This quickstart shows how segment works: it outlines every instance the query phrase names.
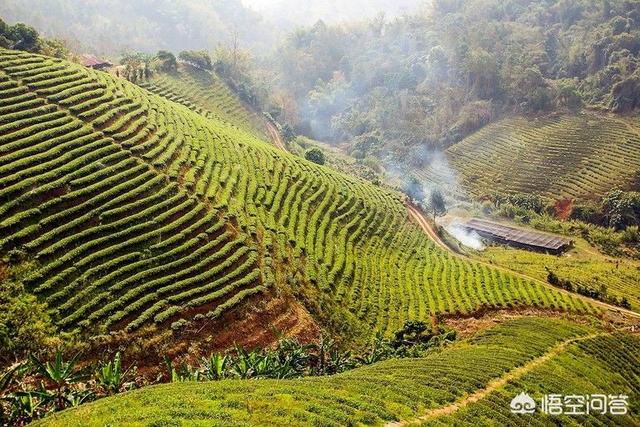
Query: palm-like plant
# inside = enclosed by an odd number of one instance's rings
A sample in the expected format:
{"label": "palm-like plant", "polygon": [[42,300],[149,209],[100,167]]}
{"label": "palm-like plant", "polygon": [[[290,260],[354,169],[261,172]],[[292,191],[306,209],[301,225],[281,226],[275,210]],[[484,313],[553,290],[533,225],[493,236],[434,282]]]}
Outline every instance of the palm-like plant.
{"label": "palm-like plant", "polygon": [[367,365],[375,363],[385,358],[388,350],[388,342],[384,338],[381,332],[377,331],[375,336],[373,340],[371,350],[367,353],[357,359],[363,364]]}
{"label": "palm-like plant", "polygon": [[222,379],[226,374],[228,357],[219,353],[214,353],[207,358],[202,360],[203,369],[205,377],[210,380],[218,380]]}
{"label": "palm-like plant", "polygon": [[70,393],[67,397],[70,406],[75,408],[86,402],[92,400],[96,394],[94,392],[87,390],[76,392]]}
{"label": "palm-like plant", "polygon": [[53,399],[55,407],[59,410],[64,409],[68,401],[65,396],[66,391],[68,390],[69,386],[82,380],[86,375],[80,370],[76,368],[77,360],[79,355],[77,354],[68,361],[64,362],[62,352],[58,349],[53,363],[49,362],[44,363],[34,356],[30,356],[29,361],[34,370],[48,383],[44,390],[53,389]]}
{"label": "palm-like plant", "polygon": [[243,348],[236,346],[235,350],[236,356],[232,358],[231,365],[231,369],[234,374],[241,379],[246,379],[250,378],[254,375],[255,371],[255,366],[257,363],[255,355],[256,352],[254,351],[250,353]]}
{"label": "palm-like plant", "polygon": [[17,392],[2,399],[9,402],[11,406],[11,412],[8,421],[8,425],[18,426],[22,426],[46,413],[46,406],[49,402],[50,396],[48,393],[40,391],[26,391],[22,392]]}
{"label": "palm-like plant", "polygon": [[293,376],[298,376],[302,375],[310,364],[311,356],[310,351],[315,347],[310,344],[301,345],[296,339],[281,339],[276,350],[276,356],[281,367],[284,368],[284,376],[278,378],[287,378]]}
{"label": "palm-like plant", "polygon": [[328,353],[328,357],[326,363],[325,373],[330,375],[354,368],[356,366],[356,362],[353,360],[351,352],[341,352],[337,349],[331,349]]}
{"label": "palm-like plant", "polygon": [[101,363],[98,367],[95,373],[96,381],[109,395],[120,392],[126,385],[126,379],[130,369],[123,370],[121,353],[117,352],[113,360]]}
{"label": "palm-like plant", "polygon": [[172,360],[165,356],[164,360],[167,371],[167,375],[170,382],[198,381],[200,377],[200,370],[194,369],[189,365],[183,363],[177,367],[174,366]]}

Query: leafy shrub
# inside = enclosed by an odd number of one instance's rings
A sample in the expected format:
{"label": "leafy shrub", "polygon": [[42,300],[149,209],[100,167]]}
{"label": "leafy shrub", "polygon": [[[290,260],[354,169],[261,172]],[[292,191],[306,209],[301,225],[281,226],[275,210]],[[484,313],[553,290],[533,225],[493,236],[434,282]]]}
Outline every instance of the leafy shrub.
{"label": "leafy shrub", "polygon": [[0,284],[0,361],[12,361],[24,357],[29,352],[41,350],[49,345],[55,332],[55,328],[47,311],[46,305],[38,301],[36,297],[24,291],[21,285],[6,281]]}
{"label": "leafy shrub", "polygon": [[325,156],[324,152],[320,149],[316,147],[310,149],[305,152],[305,159],[306,159],[320,165],[324,165],[325,163]]}
{"label": "leafy shrub", "polygon": [[179,57],[181,60],[194,65],[199,68],[206,70],[212,70],[212,63],[211,58],[208,53],[204,50],[197,51],[193,50],[187,50],[179,53]]}
{"label": "leafy shrub", "polygon": [[630,226],[625,229],[622,233],[622,240],[625,244],[630,245],[636,245],[640,244],[640,231],[638,225],[634,226]]}

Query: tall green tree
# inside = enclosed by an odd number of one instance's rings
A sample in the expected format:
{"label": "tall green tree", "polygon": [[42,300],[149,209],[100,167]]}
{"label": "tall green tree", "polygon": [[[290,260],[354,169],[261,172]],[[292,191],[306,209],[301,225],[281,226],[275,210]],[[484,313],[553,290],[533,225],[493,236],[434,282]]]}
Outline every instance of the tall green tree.
{"label": "tall green tree", "polygon": [[443,193],[438,189],[434,189],[430,191],[429,202],[429,207],[433,215],[435,221],[436,217],[443,216],[447,213],[446,202]]}

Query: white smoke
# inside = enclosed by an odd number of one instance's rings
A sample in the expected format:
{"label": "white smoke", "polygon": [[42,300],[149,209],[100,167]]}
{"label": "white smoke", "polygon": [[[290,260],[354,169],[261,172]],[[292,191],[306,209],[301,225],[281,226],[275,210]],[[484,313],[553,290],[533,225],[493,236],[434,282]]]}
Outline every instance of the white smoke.
{"label": "white smoke", "polygon": [[430,153],[430,160],[427,168],[435,179],[438,185],[444,193],[452,199],[460,198],[460,196],[466,196],[460,184],[456,171],[451,167],[445,154],[441,151],[435,151]]}
{"label": "white smoke", "polygon": [[444,227],[446,231],[456,239],[463,245],[472,249],[477,250],[484,250],[485,246],[480,236],[474,231],[470,231],[464,227],[462,223],[458,220],[454,219],[446,225]]}
{"label": "white smoke", "polygon": [[464,201],[468,200],[466,193],[460,184],[457,173],[451,166],[446,155],[443,151],[431,149],[423,145],[415,145],[406,156],[407,160],[402,162],[395,159],[391,156],[386,156],[382,161],[387,177],[401,188],[404,188],[411,178],[416,178],[419,182],[425,197],[421,202],[428,204],[430,194],[436,190],[440,191],[445,197],[447,209],[450,210]]}
{"label": "white smoke", "polygon": [[461,245],[474,250],[481,251],[486,248],[480,235],[476,231],[468,230],[463,223],[472,216],[470,198],[461,184],[456,170],[450,164],[445,152],[437,150],[431,150],[423,146],[417,146],[412,151],[410,158],[416,161],[417,165],[410,165],[387,158],[383,160],[387,176],[397,183],[404,184],[413,176],[419,179],[425,198],[422,202],[428,205],[430,192],[436,189],[442,192],[445,197],[447,212],[445,216],[437,219],[437,223],[445,229],[447,233],[459,241]]}

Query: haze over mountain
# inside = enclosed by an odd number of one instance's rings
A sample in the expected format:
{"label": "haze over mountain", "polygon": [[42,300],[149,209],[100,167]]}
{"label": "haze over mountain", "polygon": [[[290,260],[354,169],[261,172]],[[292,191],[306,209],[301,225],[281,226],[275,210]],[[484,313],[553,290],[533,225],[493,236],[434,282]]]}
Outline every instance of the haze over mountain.
{"label": "haze over mountain", "polygon": [[278,40],[297,27],[309,25],[321,20],[330,23],[366,20],[384,13],[388,18],[415,11],[423,4],[423,0],[405,0],[390,2],[376,0],[363,0],[346,2],[309,0],[300,2],[288,0],[273,2],[261,0],[137,0],[133,1],[117,0],[3,0],[0,4],[0,16],[9,23],[27,22],[45,36],[66,39],[75,49],[104,54],[117,55],[126,50],[153,52],[162,49],[177,51],[188,49],[213,49],[217,44],[231,45],[237,37],[240,46],[256,53],[265,53],[274,48]]}
{"label": "haze over mountain", "polygon": [[3,0],[0,4],[0,16],[10,23],[27,22],[46,36],[66,39],[88,51],[116,55],[126,49],[153,52],[162,49],[177,51],[188,49],[213,49],[217,43],[229,44],[236,34],[243,45],[264,48],[274,43],[274,33],[259,14],[244,7],[240,0],[138,0],[134,1],[118,0]]}
{"label": "haze over mountain", "polygon": [[277,24],[282,28],[293,26],[310,25],[319,20],[323,20],[327,23],[343,23],[351,21],[359,21],[372,18],[380,14],[384,14],[388,17],[394,17],[409,13],[413,13],[417,10],[426,6],[427,2],[423,0],[400,0],[396,1],[370,0],[341,1],[337,0],[304,0],[300,1],[292,0],[279,0],[275,1],[263,0],[243,0],[244,4],[250,8],[264,14],[267,19]]}

